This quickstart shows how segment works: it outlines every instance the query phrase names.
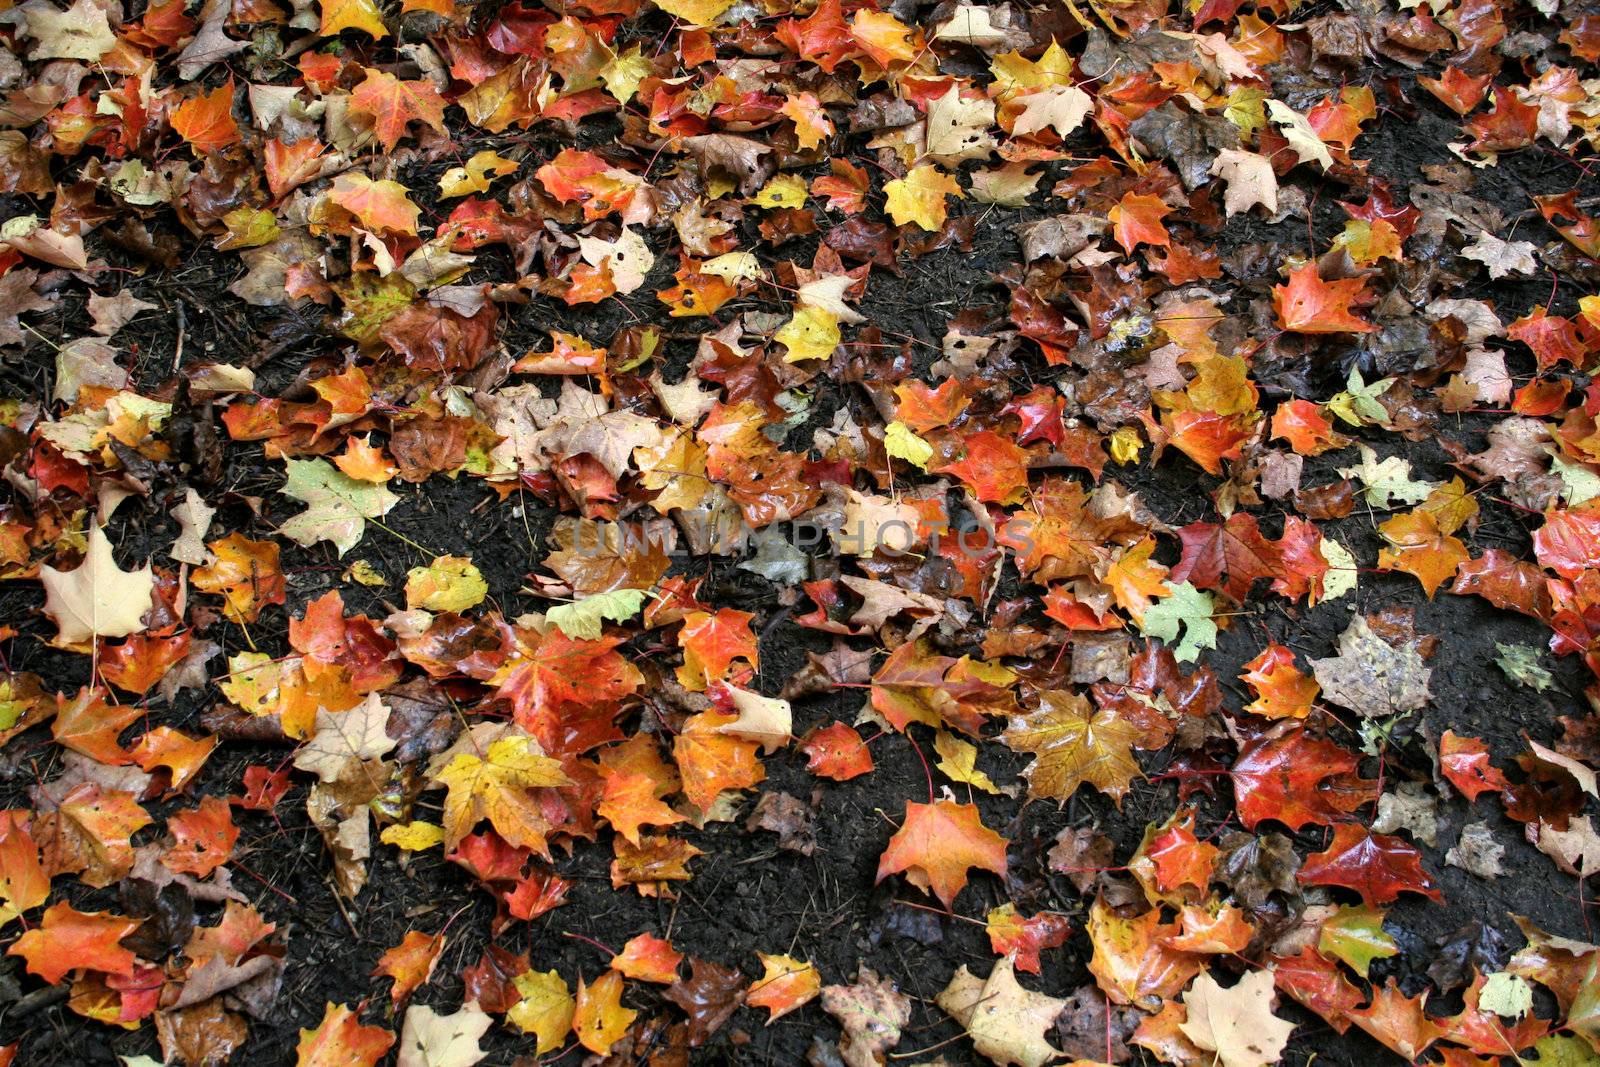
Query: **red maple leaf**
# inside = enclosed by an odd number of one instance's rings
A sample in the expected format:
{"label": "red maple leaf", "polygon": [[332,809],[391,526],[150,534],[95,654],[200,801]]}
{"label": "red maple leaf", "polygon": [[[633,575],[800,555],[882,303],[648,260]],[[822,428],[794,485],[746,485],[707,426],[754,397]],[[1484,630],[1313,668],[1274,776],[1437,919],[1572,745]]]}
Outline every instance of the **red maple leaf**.
{"label": "red maple leaf", "polygon": [[1402,891],[1414,892],[1439,902],[1442,898],[1434,882],[1421,865],[1421,855],[1418,849],[1397,836],[1373,833],[1364,826],[1346,823],[1335,827],[1332,841],[1326,851],[1308,856],[1298,875],[1301,884],[1341,886],[1358,892],[1367,904],[1382,904],[1395,900]]}
{"label": "red maple leaf", "polygon": [[1439,755],[1441,774],[1472,802],[1482,793],[1505,790],[1510,784],[1501,772],[1490,763],[1488,748],[1480,739],[1460,736],[1447,729],[1440,738]]}
{"label": "red maple leaf", "polygon": [[1277,576],[1283,567],[1283,560],[1277,546],[1262,534],[1254,516],[1243,511],[1232,514],[1224,524],[1196,522],[1179,529],[1178,535],[1182,543],[1182,557],[1172,571],[1170,579],[1173,583],[1190,582],[1198,588],[1221,590],[1234,600],[1242,603],[1246,599],[1255,580]]}
{"label": "red maple leaf", "polygon": [[1343,823],[1355,809],[1378,798],[1378,782],[1360,777],[1356,772],[1358,757],[1335,744],[1307,733],[1303,728],[1290,727],[1272,731],[1244,744],[1231,772],[1240,822],[1249,830],[1265,819],[1275,819],[1294,831],[1310,823]]}

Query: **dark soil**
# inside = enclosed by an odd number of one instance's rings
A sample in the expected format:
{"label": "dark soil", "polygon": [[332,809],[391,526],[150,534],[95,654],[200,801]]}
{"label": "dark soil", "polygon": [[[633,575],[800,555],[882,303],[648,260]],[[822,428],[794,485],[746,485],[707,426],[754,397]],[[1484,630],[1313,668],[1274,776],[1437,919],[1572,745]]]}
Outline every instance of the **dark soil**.
{"label": "dark soil", "polygon": [[[877,772],[841,785],[813,778],[793,749],[768,757],[765,786],[816,801],[819,848],[810,858],[779,850],[773,835],[726,823],[687,835],[704,852],[674,901],[612,890],[608,847],[582,844],[554,865],[575,887],[566,905],[530,923],[513,923],[498,943],[570,978],[599,973],[610,950],[644,930],[667,936],[683,952],[759,974],[754,952],[789,952],[814,962],[828,982],[848,981],[864,966],[895,977],[917,1006],[898,1053],[908,1061],[977,1062],[934,998],[962,963],[985,972],[993,960],[981,916],[1012,895],[992,876],[977,876],[960,901],[965,921],[932,913],[929,899],[894,881],[874,887],[875,864],[906,803],[930,790],[919,753],[907,736],[887,735],[873,743]],[[450,934],[436,973],[415,999],[451,1011],[462,1002],[461,969],[480,959],[494,912],[492,900],[435,849],[399,864],[396,849],[376,849],[368,886],[352,905],[337,903],[321,839],[304,814],[305,783],[298,783],[272,815],[242,812],[234,884],[288,934],[288,969],[276,1009],[234,1063],[290,1063],[299,1029],[319,1022],[325,1003],[367,1003],[364,1016],[390,1025],[387,984],[369,977],[379,956],[412,929]],[[1355,596],[1307,611],[1252,603],[1207,658],[1236,709],[1245,696],[1233,679],[1270,636],[1306,656],[1326,656],[1353,614],[1396,604],[1415,607],[1418,632],[1439,635],[1429,709],[1387,752],[1384,776],[1431,781],[1430,743],[1445,729],[1485,738],[1499,763],[1556,734],[1555,718],[1584,710],[1582,664],[1545,658],[1561,688],[1542,697],[1509,681],[1493,663],[1495,642],[1543,645],[1544,627],[1468,596],[1422,601],[1411,577],[1364,572]],[[1490,796],[1470,808],[1458,799],[1442,806],[1439,849],[1424,849],[1444,904],[1404,896],[1389,915],[1403,955],[1373,965],[1375,982],[1395,974],[1408,994],[1422,990],[1439,942],[1474,922],[1494,927],[1509,952],[1522,942],[1510,916],[1520,914],[1553,933],[1591,941],[1594,910],[1577,883],[1528,845]],[[162,379],[172,368],[179,321],[185,324],[183,361],[260,362],[261,392],[274,396],[313,356],[334,354],[337,344],[306,336],[292,314],[247,307],[227,293],[237,260],[200,251],[178,270],[133,279],[132,292],[166,310],[136,319],[118,340],[137,345],[139,379]],[[419,486],[392,486],[403,498],[384,524],[428,551],[472,556],[490,583],[492,605],[511,617],[535,603],[517,592],[543,553],[553,513],[529,497],[500,504],[479,481],[435,478]],[[983,211],[973,251],[946,250],[903,263],[903,280],[876,276],[861,310],[887,333],[934,343],[959,309],[1005,306],[991,275],[1016,261],[1012,222],[1041,215],[966,204],[956,210]],[[1119,810],[1105,796],[1083,789],[1063,809],[974,795],[987,823],[1016,841],[1010,856],[1020,879],[1047,886],[1037,905],[1081,917],[1089,902],[1044,868],[1043,852],[1062,828],[1092,826],[1111,836],[1124,863],[1146,828],[1176,808],[1179,781],[1162,778],[1165,756],[1143,754],[1146,774]],[[0,1043],[20,1038],[26,1067],[113,1066],[118,1056],[159,1055],[151,1027],[129,1032],[87,1023],[8,958],[0,966]],[[391,578],[429,560],[408,541],[373,528],[359,548],[341,561],[327,544],[307,551],[283,542],[291,597],[250,629],[257,649],[278,655],[287,619],[324,590],[340,587],[350,611],[386,614],[381,594],[339,579],[350,561],[365,559]],[[789,621],[773,586],[719,557],[686,566],[715,576],[716,602],[758,612],[762,690],[771,693],[829,640]],[[1459,121],[1418,90],[1408,92],[1415,120],[1380,122],[1355,151],[1404,195],[1424,164],[1447,162]],[[814,1003],[768,1027],[763,1013],[744,1008],[696,1056],[703,1063],[801,1064],[814,1039],[833,1041],[838,1028]],[[37,583],[0,583],[0,617],[21,632],[3,648],[10,668],[38,672],[52,689],[69,692],[89,680],[87,658],[51,651]],[[263,536],[297,507],[275,493],[283,474],[255,445],[230,444],[216,528]],[[1498,167],[1476,172],[1477,195],[1515,212],[1535,193],[1600,192],[1600,184],[1571,157],[1535,148],[1503,156]],[[598,338],[634,319],[666,320],[653,279],[631,299],[570,311],[540,299],[506,324],[505,341],[517,353],[553,327]],[[1159,466],[1108,470],[1172,525],[1210,516],[1210,479],[1171,457]],[[1299,1024],[1284,1064],[1357,1065],[1393,1060],[1357,1028],[1342,1036],[1289,1002],[1278,1010]],[[0,753],[0,806],[27,807],[27,786],[54,773],[58,749],[36,730]],[[1486,818],[1506,850],[1506,877],[1490,883],[1442,862],[1464,823]],[[124,504],[116,541],[131,560],[163,551],[177,531],[161,498]],[[235,793],[246,765],[284,763],[287,747],[229,743],[205,767],[198,792]],[[1089,983],[1087,939],[1080,934],[1047,956],[1033,988],[1062,997]],[[1473,545],[1526,551],[1531,517],[1486,500]],[[796,702],[795,732],[855,715],[866,698],[860,689]],[[39,342],[18,362],[0,365],[7,391],[45,395],[52,353]],[[1449,478],[1450,458],[1438,445],[1369,437],[1382,456],[1403,448],[1420,478]],[[1552,296],[1550,282],[1481,286],[1506,321]],[[1326,529],[1368,561],[1375,554],[1374,518],[1360,511]],[[188,692],[173,706],[153,702],[151,721],[194,728],[214,693]],[[1225,234],[1306,247],[1303,220],[1272,227],[1235,220]],[[34,326],[50,338],[85,334],[83,303],[67,299]],[[508,1065],[533,1046],[496,1026],[485,1039],[489,1065]],[[1342,188],[1316,189],[1316,246],[1336,228]],[[1013,781],[1024,760],[990,744],[979,763],[998,783]],[[1491,419],[1465,415],[1447,434],[1477,448]],[[1352,453],[1307,462],[1305,485],[1324,484]],[[820,390],[812,425],[862,397]],[[1216,830],[1233,805],[1220,778],[1202,829]],[[629,984],[627,1004],[673,1013],[650,985]],[[116,889],[67,891],[78,907],[115,907]],[[228,654],[252,646],[240,628],[222,623],[214,634]],[[1551,311],[1570,314],[1577,292],[1558,284]],[[777,255],[809,261],[804,242],[790,242]],[[1301,852],[1322,847],[1320,830],[1301,835]],[[551,1061],[577,1063],[581,1048]]]}

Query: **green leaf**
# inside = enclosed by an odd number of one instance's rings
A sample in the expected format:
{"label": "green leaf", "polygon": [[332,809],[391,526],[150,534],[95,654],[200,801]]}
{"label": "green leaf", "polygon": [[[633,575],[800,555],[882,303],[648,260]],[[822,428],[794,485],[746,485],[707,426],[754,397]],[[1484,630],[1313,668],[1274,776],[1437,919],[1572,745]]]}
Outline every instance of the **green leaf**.
{"label": "green leaf", "polygon": [[1372,961],[1397,955],[1399,951],[1397,944],[1383,929],[1384,910],[1368,906],[1345,906],[1323,924],[1319,936],[1318,951],[1324,955],[1335,957],[1353,968],[1361,977],[1366,978]]}
{"label": "green leaf", "polygon": [[1188,581],[1176,586],[1166,583],[1171,595],[1146,610],[1141,628],[1145,635],[1159,638],[1170,644],[1177,639],[1181,624],[1185,635],[1174,649],[1175,658],[1182,662],[1193,662],[1201,649],[1215,648],[1218,628],[1213,619],[1215,604],[1212,595],[1199,590]]}
{"label": "green leaf", "polygon": [[576,639],[597,640],[602,636],[602,619],[620,622],[625,621],[638,612],[647,595],[646,591],[638,589],[618,589],[594,595],[575,602],[554,607],[545,616],[568,636]]}
{"label": "green leaf", "polygon": [[1372,506],[1382,508],[1392,507],[1396,501],[1411,504],[1418,504],[1426,500],[1435,488],[1436,484],[1413,479],[1410,463],[1400,456],[1389,457],[1379,462],[1373,450],[1365,445],[1359,445],[1361,460],[1360,466],[1339,469],[1339,473],[1345,477],[1358,479],[1364,487],[1363,494],[1365,501]]}
{"label": "green leaf", "polygon": [[381,517],[394,507],[399,498],[382,485],[354,480],[323,459],[302,460],[288,459],[287,479],[282,491],[285,495],[310,505],[308,510],[291,518],[281,526],[280,532],[305,547],[323,539],[335,544],[341,556],[355,546],[364,534],[366,519]]}
{"label": "green leaf", "polygon": [[1388,418],[1387,411],[1378,400],[1394,382],[1394,378],[1385,378],[1367,385],[1357,369],[1352,368],[1345,391],[1339,393],[1329,400],[1327,407],[1346,423],[1356,426],[1386,423]]}
{"label": "green leaf", "polygon": [[1519,684],[1542,693],[1557,688],[1554,676],[1538,662],[1540,650],[1531,646],[1496,642],[1496,664],[1511,679]]}

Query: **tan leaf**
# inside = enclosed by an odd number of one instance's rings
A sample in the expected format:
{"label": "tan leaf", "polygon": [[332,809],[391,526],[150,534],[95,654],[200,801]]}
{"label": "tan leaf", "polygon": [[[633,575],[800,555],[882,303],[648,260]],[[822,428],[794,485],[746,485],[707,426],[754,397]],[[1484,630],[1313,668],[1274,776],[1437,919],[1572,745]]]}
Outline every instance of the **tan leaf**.
{"label": "tan leaf", "polygon": [[116,566],[109,541],[100,527],[92,527],[88,534],[87,547],[82,563],[72,571],[61,571],[47,565],[40,567],[40,578],[47,595],[44,611],[59,627],[58,645],[73,645],[101,637],[120,637],[144,630],[142,619],[153,603],[153,576],[149,563],[138,571],[126,572]]}

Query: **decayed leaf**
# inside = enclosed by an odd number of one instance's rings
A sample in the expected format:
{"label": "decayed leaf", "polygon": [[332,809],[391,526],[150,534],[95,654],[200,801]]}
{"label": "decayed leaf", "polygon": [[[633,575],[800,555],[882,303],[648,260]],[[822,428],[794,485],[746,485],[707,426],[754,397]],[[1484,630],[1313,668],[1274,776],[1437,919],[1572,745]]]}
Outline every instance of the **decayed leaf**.
{"label": "decayed leaf", "polygon": [[824,986],[821,992],[822,1008],[838,1020],[845,1032],[838,1049],[847,1067],[881,1067],[885,1053],[899,1044],[905,1026],[911,1018],[912,1006],[910,999],[899,992],[892,980],[881,977],[870,969],[862,967],[854,984]]}
{"label": "decayed leaf", "polygon": [[117,38],[111,29],[105,10],[91,0],[77,0],[64,12],[47,3],[33,4],[25,8],[27,33],[35,42],[29,53],[31,59],[73,59],[94,62],[99,60],[116,44]]}
{"label": "decayed leaf", "polygon": [[1367,716],[1382,716],[1415,711],[1427,705],[1432,699],[1429,682],[1432,673],[1412,643],[1397,648],[1374,632],[1364,616],[1357,615],[1339,638],[1336,656],[1311,661],[1313,671],[1326,699]]}
{"label": "decayed leaf", "polygon": [[978,1052],[1003,1067],[1041,1067],[1063,1055],[1045,1039],[1045,1034],[1053,1030],[1055,1019],[1067,1005],[1066,1001],[1026,990],[1015,980],[1012,956],[997,962],[987,979],[978,979],[963,965],[937,999],[938,1004],[964,1027]]}
{"label": "decayed leaf", "polygon": [[1268,215],[1276,215],[1278,208],[1278,182],[1269,159],[1259,154],[1232,149],[1223,149],[1212,164],[1210,173],[1226,181],[1228,186],[1224,200],[1226,214],[1230,216],[1247,211],[1257,205],[1262,206]]}
{"label": "decayed leaf", "polygon": [[100,637],[119,637],[138,632],[144,628],[143,617],[152,608],[154,580],[150,564],[131,572],[121,570],[113,559],[111,545],[100,527],[92,526],[88,534],[83,560],[77,568],[66,572],[47,565],[40,567],[40,579],[46,591],[44,611],[58,626],[57,642],[63,645],[74,645]]}
{"label": "decayed leaf", "polygon": [[294,767],[314,773],[324,782],[362,775],[364,761],[378,758],[392,750],[397,742],[386,734],[390,712],[377,693],[372,693],[356,709],[334,713],[318,707],[314,735],[295,755]]}

